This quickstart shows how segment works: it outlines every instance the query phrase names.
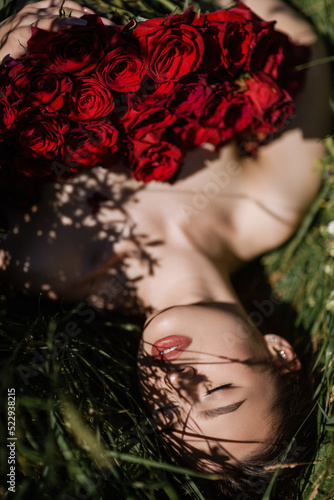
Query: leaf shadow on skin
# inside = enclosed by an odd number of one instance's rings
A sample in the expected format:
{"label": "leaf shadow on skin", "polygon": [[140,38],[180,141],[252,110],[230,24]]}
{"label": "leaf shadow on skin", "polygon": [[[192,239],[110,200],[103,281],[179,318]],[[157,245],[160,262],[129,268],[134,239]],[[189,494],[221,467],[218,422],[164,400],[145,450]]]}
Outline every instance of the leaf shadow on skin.
{"label": "leaf shadow on skin", "polygon": [[[196,361],[198,353],[188,348],[186,352],[188,356],[183,356],[182,362],[174,361],[170,363],[153,359],[150,355],[145,352],[141,343],[139,350],[138,357],[141,375],[140,389],[143,400],[158,407],[152,412],[153,419],[156,423],[161,436],[179,460],[199,470],[209,470],[216,471],[224,468],[224,464],[228,464],[236,458],[226,450],[224,443],[240,443],[248,444],[259,443],[259,440],[238,440],[222,438],[212,435],[206,435],[192,414],[195,409],[195,405],[201,401],[205,387],[209,388],[210,380],[206,374],[200,372],[202,362]],[[241,364],[251,366],[257,365],[261,369],[266,370],[268,366],[268,358],[241,360],[219,355],[207,354],[212,360],[212,364],[219,366],[223,364]],[[174,375],[177,370],[181,372],[190,365],[193,369],[195,374],[190,381],[181,382],[174,386],[167,377],[171,370]],[[145,345],[145,349],[149,351],[150,346]],[[211,364],[209,360],[203,364]]]}
{"label": "leaf shadow on skin", "polygon": [[[137,282],[143,278],[141,274],[129,276],[127,257],[138,260],[144,273],[152,274],[159,263],[152,253],[155,247],[165,244],[148,234],[139,234],[135,222],[125,207],[128,202],[138,203],[136,196],[144,187],[139,183],[127,183],[124,176],[101,168],[97,168],[81,174],[69,181],[45,185],[40,202],[24,212],[15,210],[15,206],[6,208],[10,228],[2,246],[7,254],[7,264],[3,274],[6,282],[16,288],[26,290],[29,294],[43,291],[51,298],[64,297],[71,301],[85,300],[89,296],[97,296],[96,309],[115,308],[120,305],[122,309],[135,314],[142,311],[142,306],[136,298]],[[120,244],[125,246],[125,251],[117,249]],[[10,213],[13,208],[15,216]]]}

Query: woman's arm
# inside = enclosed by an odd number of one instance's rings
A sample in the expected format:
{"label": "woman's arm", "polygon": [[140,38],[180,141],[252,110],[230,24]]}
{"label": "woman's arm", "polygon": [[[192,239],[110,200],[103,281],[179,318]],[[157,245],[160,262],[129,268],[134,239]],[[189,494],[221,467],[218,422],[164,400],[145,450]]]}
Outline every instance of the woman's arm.
{"label": "woman's arm", "polygon": [[[291,224],[291,229],[296,226],[319,190],[321,179],[319,168],[317,168],[317,159],[325,153],[325,145],[321,140],[331,131],[331,114],[329,103],[331,88],[330,68],[328,64],[319,64],[307,70],[305,87],[297,96],[295,101],[296,107],[296,116],[282,135],[267,145],[260,148],[259,155],[255,162],[248,158],[243,159],[245,189],[255,197]],[[290,36],[296,44],[304,44],[309,45],[312,51],[312,60],[320,59],[327,56],[325,46],[308,23],[282,2],[278,0],[246,0],[246,4],[266,20],[277,20],[277,28]]]}
{"label": "woman's arm", "polygon": [[[248,261],[284,243],[294,232],[320,188],[321,180],[320,167],[317,167],[317,161],[325,152],[325,145],[321,140],[330,133],[331,123],[331,114],[329,103],[331,90],[330,69],[328,64],[321,64],[307,70],[304,89],[297,95],[295,117],[280,136],[266,145],[260,146],[257,158],[237,155],[241,174],[235,178],[236,184],[230,188],[242,196],[234,206],[231,225],[234,229],[233,236],[233,252],[242,261]],[[325,46],[308,23],[280,0],[244,0],[245,4],[266,21],[276,20],[276,28],[288,35],[295,44],[304,44],[311,47],[313,61],[327,56]]]}

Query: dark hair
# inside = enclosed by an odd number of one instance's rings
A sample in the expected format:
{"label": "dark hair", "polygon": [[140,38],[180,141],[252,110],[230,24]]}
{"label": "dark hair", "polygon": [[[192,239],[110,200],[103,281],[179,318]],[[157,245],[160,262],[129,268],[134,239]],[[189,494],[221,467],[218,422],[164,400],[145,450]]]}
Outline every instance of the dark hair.
{"label": "dark hair", "polygon": [[[251,500],[260,499],[267,489],[278,467],[282,464],[277,477],[271,498],[288,500],[296,497],[292,492],[292,488],[297,485],[308,464],[312,462],[316,451],[317,435],[317,425],[312,394],[312,385],[310,377],[303,370],[284,372],[276,365],[272,370],[277,392],[277,396],[269,412],[280,422],[274,429],[275,437],[270,446],[237,465],[223,464],[224,471],[219,481],[207,481],[198,484],[204,497],[208,500],[220,498],[239,500]],[[293,468],[288,466],[294,464]]]}

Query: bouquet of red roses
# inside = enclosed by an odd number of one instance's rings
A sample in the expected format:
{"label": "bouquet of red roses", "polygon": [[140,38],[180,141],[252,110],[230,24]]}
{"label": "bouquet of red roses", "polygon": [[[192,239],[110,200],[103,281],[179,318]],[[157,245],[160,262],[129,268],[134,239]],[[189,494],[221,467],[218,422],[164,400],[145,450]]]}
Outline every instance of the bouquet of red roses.
{"label": "bouquet of red roses", "polygon": [[260,144],[267,141],[286,124],[294,109],[292,96],[301,86],[301,76],[293,70],[296,64],[305,60],[305,47],[295,47],[284,34],[274,30],[274,22],[264,22],[239,1],[235,7],[207,14],[195,13],[191,7],[182,14],[148,20],[136,24],[133,20],[124,26],[105,26],[98,16],[84,15],[87,25],[54,32],[33,28],[25,57],[15,60],[8,56],[0,68],[0,166],[3,171],[10,169],[35,178],[56,179],[98,165],[110,168],[121,159],[136,179],[145,181],[170,179],[178,169],[186,152],[204,143],[210,143],[218,147],[235,137],[240,143],[242,151],[254,153]]}

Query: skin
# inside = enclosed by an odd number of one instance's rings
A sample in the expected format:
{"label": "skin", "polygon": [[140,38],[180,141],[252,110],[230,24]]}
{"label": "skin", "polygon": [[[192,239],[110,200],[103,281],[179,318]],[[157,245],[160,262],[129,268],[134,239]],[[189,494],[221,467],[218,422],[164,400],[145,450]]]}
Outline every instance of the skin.
{"label": "skin", "polygon": [[[44,186],[41,202],[25,213],[14,208],[7,212],[9,227],[13,228],[4,242],[0,254],[4,279],[16,288],[35,294],[42,290],[51,298],[64,298],[72,301],[87,300],[97,309],[126,308],[121,292],[131,286],[148,317],[138,357],[139,379],[143,397],[161,429],[177,451],[202,468],[212,470],[223,459],[235,463],[258,451],[273,438],[276,423],[269,411],[275,395],[269,368],[274,363],[283,363],[285,370],[298,369],[300,365],[291,346],[279,336],[273,344],[250,324],[230,280],[232,274],[248,261],[282,244],[292,235],[319,189],[320,174],[315,167],[316,159],[325,153],[325,145],[319,141],[330,129],[330,115],[328,103],[330,92],[329,67],[321,65],[308,70],[305,87],[296,100],[296,118],[279,138],[261,148],[256,159],[241,157],[233,142],[216,152],[208,145],[187,154],[180,176],[174,184],[154,182],[147,184],[136,182],[121,167],[108,171],[99,168],[77,175],[74,179]],[[47,1],[25,7],[18,15],[0,24],[0,38],[3,42],[0,58],[8,54],[21,55],[17,40],[24,45],[30,36],[30,25],[57,29],[58,4]],[[311,28],[279,0],[250,0],[245,3],[266,20],[276,19],[278,28],[290,35],[296,43],[311,45],[313,59],[324,57],[325,49]],[[191,346],[167,367],[152,361],[150,350],[154,342],[175,332],[192,338]],[[206,419],[202,418],[200,412],[246,400],[236,411]],[[87,201],[96,192],[102,193],[107,199],[100,203],[100,210],[93,215]],[[80,18],[82,7],[66,0],[64,7]],[[171,404],[178,404],[178,411],[166,414],[157,410]],[[206,393],[221,384],[233,384],[232,388]],[[285,360],[278,354],[282,349],[286,354]],[[122,274],[114,272],[121,265]],[[166,430],[171,422],[174,430]]]}
{"label": "skin", "polygon": [[[138,357],[140,384],[143,398],[156,421],[157,428],[163,432],[177,452],[182,453],[190,463],[196,463],[197,468],[207,470],[217,470],[224,461],[235,464],[261,449],[274,437],[275,421],[270,411],[276,395],[271,373],[269,369],[273,363],[283,364],[285,370],[296,370],[301,367],[292,348],[282,337],[268,335],[264,336],[245,319],[241,310],[228,303],[204,303],[175,307],[153,315],[147,320]],[[170,362],[152,361],[151,350],[153,343],[167,335],[185,335],[192,339],[191,345],[176,359]],[[283,360],[277,351],[283,349],[287,357]],[[205,335],[203,335],[203,316],[206,320]]]}
{"label": "skin", "polygon": [[[29,4],[23,7],[19,13],[8,18],[0,23],[0,62],[8,53],[15,59],[25,55],[24,47],[31,34],[31,26],[33,26],[50,31],[57,31],[73,25],[85,25],[84,20],[79,21],[79,18],[85,14],[94,14],[94,11],[71,0],[67,0],[63,7],[66,18],[71,14],[72,20],[59,18],[59,10],[62,2],[54,0],[46,0]],[[108,19],[103,18],[104,24],[112,24]]]}

